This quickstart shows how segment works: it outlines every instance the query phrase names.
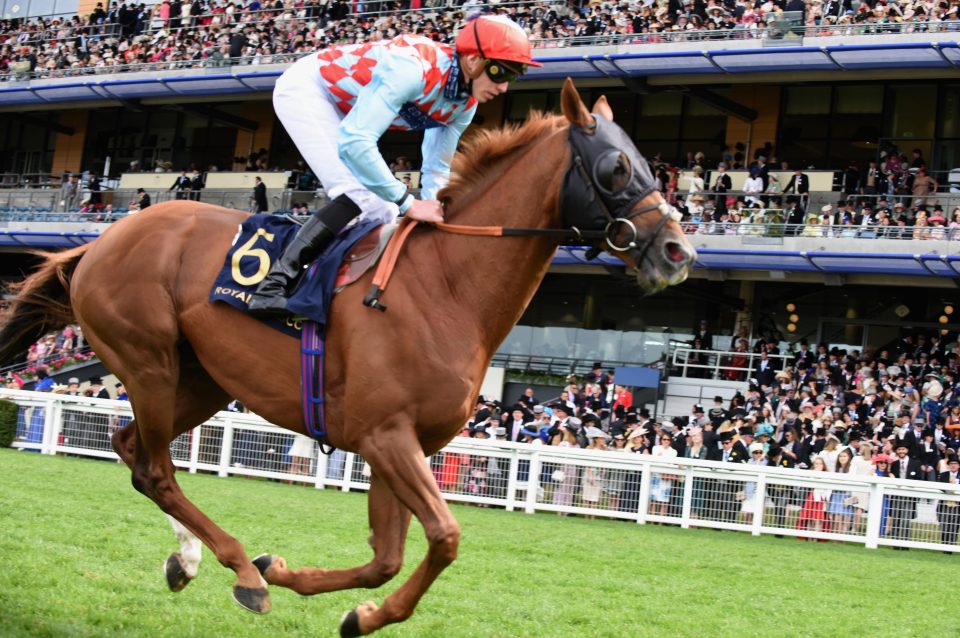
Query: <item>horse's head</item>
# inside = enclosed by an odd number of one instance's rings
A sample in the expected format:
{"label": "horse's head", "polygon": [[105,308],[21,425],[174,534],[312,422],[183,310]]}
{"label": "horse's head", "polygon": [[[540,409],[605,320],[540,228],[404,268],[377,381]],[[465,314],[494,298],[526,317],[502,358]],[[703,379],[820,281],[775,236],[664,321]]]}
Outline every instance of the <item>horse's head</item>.
{"label": "horse's head", "polygon": [[696,253],[679,226],[680,216],[656,188],[654,178],[646,161],[625,132],[613,121],[611,108],[601,96],[591,113],[582,102],[571,80],[567,78],[561,96],[563,114],[570,123],[569,141],[572,154],[572,164],[564,180],[561,207],[565,225],[583,230],[605,229],[605,238],[595,247],[615,255],[636,271],[637,281],[646,292],[652,293],[685,280]]}

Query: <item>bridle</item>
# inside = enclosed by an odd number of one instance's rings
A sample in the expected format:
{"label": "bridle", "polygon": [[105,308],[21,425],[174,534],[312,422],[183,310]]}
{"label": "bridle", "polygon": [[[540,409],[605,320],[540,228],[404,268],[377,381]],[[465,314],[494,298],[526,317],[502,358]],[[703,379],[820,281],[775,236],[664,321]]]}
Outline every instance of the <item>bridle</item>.
{"label": "bridle", "polygon": [[[658,189],[644,159],[620,127],[604,118],[594,115],[594,122],[588,127],[571,126],[569,135],[572,157],[561,191],[561,209],[565,225],[574,228],[603,228],[602,237],[604,249],[614,253],[639,250],[638,264],[644,259],[668,220],[680,221],[680,214],[663,199],[657,204],[635,209],[636,205]],[[639,233],[633,220],[641,215],[657,210],[661,216],[652,232],[642,245],[638,245]],[[617,236],[622,229],[627,229],[628,237],[624,243],[618,243]],[[596,244],[587,255],[592,259],[602,250]]]}
{"label": "bridle", "polygon": [[[638,265],[642,262],[669,219],[680,222],[680,213],[663,199],[656,204],[634,209],[637,204],[656,191],[656,185],[645,160],[636,149],[632,141],[620,127],[604,118],[594,116],[594,122],[586,128],[571,124],[569,128],[569,145],[573,154],[560,191],[561,212],[564,228],[553,229],[458,225],[442,222],[431,225],[439,230],[453,234],[504,237],[546,237],[556,239],[559,244],[581,244],[591,240],[594,244],[584,255],[591,261],[603,251],[618,253],[639,250]],[[419,224],[415,220],[404,218],[388,245],[377,267],[370,290],[363,300],[364,305],[383,311],[387,308],[379,300],[390,278],[401,249],[410,233]],[[661,215],[652,233],[642,244],[634,219],[653,210]],[[628,239],[621,245],[616,238],[623,228],[628,232]]]}

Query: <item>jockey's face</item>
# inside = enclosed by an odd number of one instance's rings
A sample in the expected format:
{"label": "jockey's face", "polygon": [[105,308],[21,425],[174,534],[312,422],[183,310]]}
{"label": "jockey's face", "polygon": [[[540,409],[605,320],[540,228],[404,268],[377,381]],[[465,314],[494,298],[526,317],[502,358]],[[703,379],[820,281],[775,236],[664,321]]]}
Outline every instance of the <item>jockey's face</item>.
{"label": "jockey's face", "polygon": [[472,80],[471,91],[471,96],[481,103],[487,102],[507,91],[510,82],[495,83],[484,71],[486,61],[481,57],[474,55],[467,55],[460,58],[461,67],[465,77]]}

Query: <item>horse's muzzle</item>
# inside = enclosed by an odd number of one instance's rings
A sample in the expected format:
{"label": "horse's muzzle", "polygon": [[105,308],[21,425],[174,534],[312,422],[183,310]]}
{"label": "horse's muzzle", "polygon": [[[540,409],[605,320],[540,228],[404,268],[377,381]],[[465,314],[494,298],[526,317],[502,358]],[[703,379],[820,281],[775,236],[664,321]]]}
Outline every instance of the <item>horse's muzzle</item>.
{"label": "horse's muzzle", "polygon": [[639,251],[635,254],[637,273],[637,282],[648,294],[657,292],[669,286],[681,283],[686,279],[696,258],[696,250],[679,230],[664,229],[644,256]]}

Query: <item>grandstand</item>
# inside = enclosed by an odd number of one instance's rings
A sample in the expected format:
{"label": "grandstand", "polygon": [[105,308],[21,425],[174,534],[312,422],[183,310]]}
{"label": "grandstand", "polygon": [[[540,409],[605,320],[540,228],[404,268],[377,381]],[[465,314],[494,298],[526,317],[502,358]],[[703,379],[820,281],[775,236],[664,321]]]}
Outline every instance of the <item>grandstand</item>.
{"label": "grandstand", "polygon": [[[197,169],[204,177],[201,200],[247,209],[253,175],[263,175],[274,211],[304,213],[319,206],[324,198],[271,109],[269,98],[274,81],[292,61],[320,47],[414,32],[449,42],[470,12],[481,10],[509,15],[531,33],[542,68],[534,69],[505,96],[481,107],[474,125],[488,128],[520,120],[532,109],[557,110],[561,79],[572,76],[587,99],[606,95],[618,119],[655,167],[666,191],[685,212],[685,224],[700,256],[691,280],[654,298],[640,300],[634,290],[603,276],[619,265],[605,258],[588,262],[580,248],[561,249],[543,286],[498,357],[498,363],[533,375],[588,369],[595,360],[608,365],[656,365],[668,371],[679,363],[677,345],[690,342],[701,319],[708,321],[712,351],[731,351],[732,335],[743,325],[752,337],[788,344],[802,338],[859,353],[888,344],[906,333],[941,333],[950,343],[960,327],[943,308],[956,305],[958,201],[951,172],[958,163],[960,96],[957,4],[813,2],[710,2],[602,3],[510,2],[493,4],[377,3],[163,3],[153,6],[67,2],[0,3],[0,245],[5,255],[0,277],[12,282],[30,263],[26,248],[70,246],[93,240],[108,224],[128,213],[140,187],[156,202],[179,196],[170,188],[180,171]],[[384,154],[415,187],[420,143],[415,133],[389,132],[381,142]],[[759,161],[767,182],[761,196],[752,200],[745,183]],[[936,183],[934,192],[915,195],[920,162]],[[103,207],[83,205],[93,174],[101,185]],[[784,192],[797,168],[810,179],[808,192]],[[66,175],[81,176],[76,201],[63,197]],[[715,193],[720,163],[726,164],[732,187]],[[711,355],[711,380],[721,381],[720,356]]]}

